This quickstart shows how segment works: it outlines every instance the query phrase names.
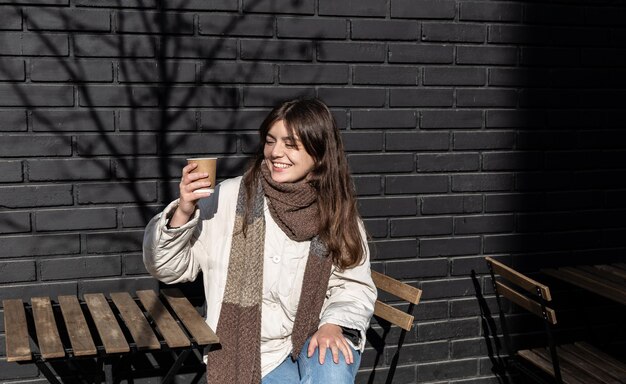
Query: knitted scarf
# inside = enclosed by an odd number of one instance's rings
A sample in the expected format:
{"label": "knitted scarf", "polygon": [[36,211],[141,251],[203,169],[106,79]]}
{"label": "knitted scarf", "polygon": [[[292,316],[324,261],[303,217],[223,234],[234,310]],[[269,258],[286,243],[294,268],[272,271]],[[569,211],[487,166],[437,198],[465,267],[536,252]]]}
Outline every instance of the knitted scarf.
{"label": "knitted scarf", "polygon": [[261,336],[261,309],[263,285],[263,268],[265,231],[264,210],[264,196],[267,196],[271,216],[285,233],[294,241],[311,240],[310,248],[292,334],[292,359],[296,359],[305,342],[317,329],[321,310],[326,294],[332,263],[325,245],[317,236],[319,219],[316,192],[307,182],[291,183],[277,183],[272,180],[268,169],[262,164],[261,172],[248,221],[247,235],[242,230],[247,201],[244,184],[240,186],[236,208],[236,215],[224,297],[216,332],[219,336],[221,347],[208,353],[207,378],[209,384],[221,383],[238,384],[259,384],[261,380],[260,340]]}

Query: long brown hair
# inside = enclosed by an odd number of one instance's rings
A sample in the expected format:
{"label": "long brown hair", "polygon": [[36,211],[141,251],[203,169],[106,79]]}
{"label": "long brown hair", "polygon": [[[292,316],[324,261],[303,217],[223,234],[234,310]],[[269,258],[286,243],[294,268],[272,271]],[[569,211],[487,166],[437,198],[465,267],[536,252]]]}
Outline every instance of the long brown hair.
{"label": "long brown hair", "polygon": [[[361,234],[353,184],[351,179],[340,133],[329,109],[323,102],[317,99],[298,99],[285,102],[274,108],[265,119],[259,128],[260,144],[256,155],[251,166],[244,175],[243,181],[246,189],[247,201],[251,203],[257,184],[264,158],[263,152],[267,135],[274,123],[282,120],[290,134],[295,133],[299,138],[305,150],[313,159],[316,164],[308,176],[309,183],[317,190],[320,216],[320,238],[327,246],[334,265],[341,269],[351,268],[361,263],[365,254],[365,240]],[[244,222],[244,232],[248,220],[251,204],[247,206]]]}

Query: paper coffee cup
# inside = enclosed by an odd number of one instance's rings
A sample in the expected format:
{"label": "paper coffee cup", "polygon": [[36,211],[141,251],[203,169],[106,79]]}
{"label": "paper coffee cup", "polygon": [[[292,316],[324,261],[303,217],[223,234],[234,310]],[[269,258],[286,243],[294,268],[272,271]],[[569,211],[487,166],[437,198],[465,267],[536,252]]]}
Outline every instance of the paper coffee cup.
{"label": "paper coffee cup", "polygon": [[201,172],[208,173],[208,178],[211,183],[211,188],[204,188],[195,190],[194,193],[204,193],[208,192],[213,193],[216,182],[216,168],[217,158],[191,158],[187,159],[187,164],[196,163],[198,166],[190,173]]}

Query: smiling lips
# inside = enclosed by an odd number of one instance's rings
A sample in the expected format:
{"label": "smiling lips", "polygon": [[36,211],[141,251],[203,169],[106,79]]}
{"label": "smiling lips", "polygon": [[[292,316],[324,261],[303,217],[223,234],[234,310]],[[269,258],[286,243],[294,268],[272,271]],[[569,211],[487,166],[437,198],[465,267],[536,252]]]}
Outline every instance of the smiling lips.
{"label": "smiling lips", "polygon": [[291,165],[283,163],[280,163],[272,162],[273,167],[275,168],[282,169],[286,169],[290,167]]}

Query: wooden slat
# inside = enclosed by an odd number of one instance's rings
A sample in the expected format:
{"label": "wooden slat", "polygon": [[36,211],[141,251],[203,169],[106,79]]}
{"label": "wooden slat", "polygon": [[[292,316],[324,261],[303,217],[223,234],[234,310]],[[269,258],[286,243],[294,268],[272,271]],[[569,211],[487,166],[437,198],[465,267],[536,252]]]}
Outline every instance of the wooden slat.
{"label": "wooden slat", "polygon": [[543,298],[548,301],[552,300],[549,287],[534,280],[509,267],[502,263],[490,257],[485,257],[486,261],[491,265],[495,273],[517,285],[531,293],[537,294],[537,287],[540,291]]}
{"label": "wooden slat", "polygon": [[108,353],[121,353],[130,351],[129,346],[125,339],[122,331],[104,295],[100,293],[94,294],[85,294],[84,299],[88,307],[106,351]]}
{"label": "wooden slat", "polygon": [[[560,359],[559,361],[560,365],[560,369],[563,381],[566,384],[602,384],[600,381],[590,376],[569,363]],[[544,371],[546,367],[550,367],[546,372],[553,376],[554,376],[551,356],[548,350],[544,348],[538,348],[528,351],[523,351],[531,356],[534,355],[533,359],[531,363],[536,364],[538,358],[545,362],[543,366],[536,365]],[[517,354],[525,358],[530,356],[525,356],[521,353]]]}
{"label": "wooden slat", "polygon": [[23,302],[21,299],[10,299],[2,301],[3,305],[6,346],[6,356],[8,362],[26,361],[30,361],[32,357],[29,341],[28,330]]}
{"label": "wooden slat", "polygon": [[64,321],[72,347],[73,354],[76,356],[87,356],[96,355],[97,351],[92,338],[90,331],[77,298],[77,296],[59,296],[58,300],[63,316]]}
{"label": "wooden slat", "polygon": [[64,357],[65,353],[59,334],[53,312],[51,302],[49,297],[33,297],[31,300],[33,315],[39,348],[42,356],[45,359]]}
{"label": "wooden slat", "polygon": [[558,348],[558,355],[561,362],[569,364],[574,367],[604,384],[621,384],[621,382],[600,367],[591,363],[589,360],[584,357],[571,352],[568,348]]}
{"label": "wooden slat", "polygon": [[219,339],[193,306],[182,293],[179,289],[164,289],[160,292],[166,299],[177,315],[180,318],[187,329],[199,345],[205,345],[218,343]]}
{"label": "wooden slat", "polygon": [[626,270],[624,270],[613,265],[607,264],[609,265],[606,264],[602,265],[595,265],[594,267],[601,270],[605,271],[619,278],[624,282],[626,282]]}
{"label": "wooden slat", "polygon": [[136,293],[145,309],[146,309],[156,324],[157,328],[170,348],[177,348],[191,345],[189,340],[175,320],[165,307],[159,300],[156,294],[153,290],[144,290],[138,291]]}
{"label": "wooden slat", "polygon": [[587,343],[583,342],[578,342],[573,345],[579,350],[584,351],[585,356],[588,358],[593,358],[600,362],[604,366],[606,370],[611,372],[614,376],[618,378],[624,382],[626,382],[626,364],[601,351]]}
{"label": "wooden slat", "polygon": [[404,283],[378,272],[372,270],[371,273],[372,278],[377,288],[394,295],[411,303],[418,304],[421,296],[422,291],[419,289]]}
{"label": "wooden slat", "polygon": [[562,267],[557,269],[547,269],[541,270],[546,274],[568,282],[593,292],[597,294],[626,305],[626,287],[621,286],[610,282],[602,281],[593,275],[581,270],[570,267]]}
{"label": "wooden slat", "polygon": [[374,315],[379,317],[408,331],[410,331],[413,325],[414,317],[408,314],[390,306],[378,300],[375,303]]}
{"label": "wooden slat", "polygon": [[569,344],[561,346],[561,349],[571,354],[579,357],[583,362],[580,363],[581,367],[585,366],[589,364],[597,369],[590,368],[585,370],[598,371],[602,372],[595,375],[604,377],[604,375],[610,376],[603,379],[604,381],[622,383],[626,382],[626,370],[622,371],[619,369],[620,362],[602,352],[594,350],[592,353],[590,349],[586,349],[578,344]]}
{"label": "wooden slat", "polygon": [[626,279],[621,278],[610,272],[598,266],[584,265],[574,267],[590,274],[594,276],[601,281],[611,282],[620,285],[624,285],[626,288]]}
{"label": "wooden slat", "polygon": [[142,311],[128,293],[124,292],[117,292],[110,295],[113,302],[116,306],[138,349],[141,350],[147,349],[152,350],[160,349],[160,343],[149,324]]}
{"label": "wooden slat", "polygon": [[[543,318],[543,314],[541,304],[523,295],[498,281],[496,284],[499,293],[513,302],[539,317]],[[546,307],[546,315],[549,322],[553,325],[557,323],[556,314],[552,308]]]}

